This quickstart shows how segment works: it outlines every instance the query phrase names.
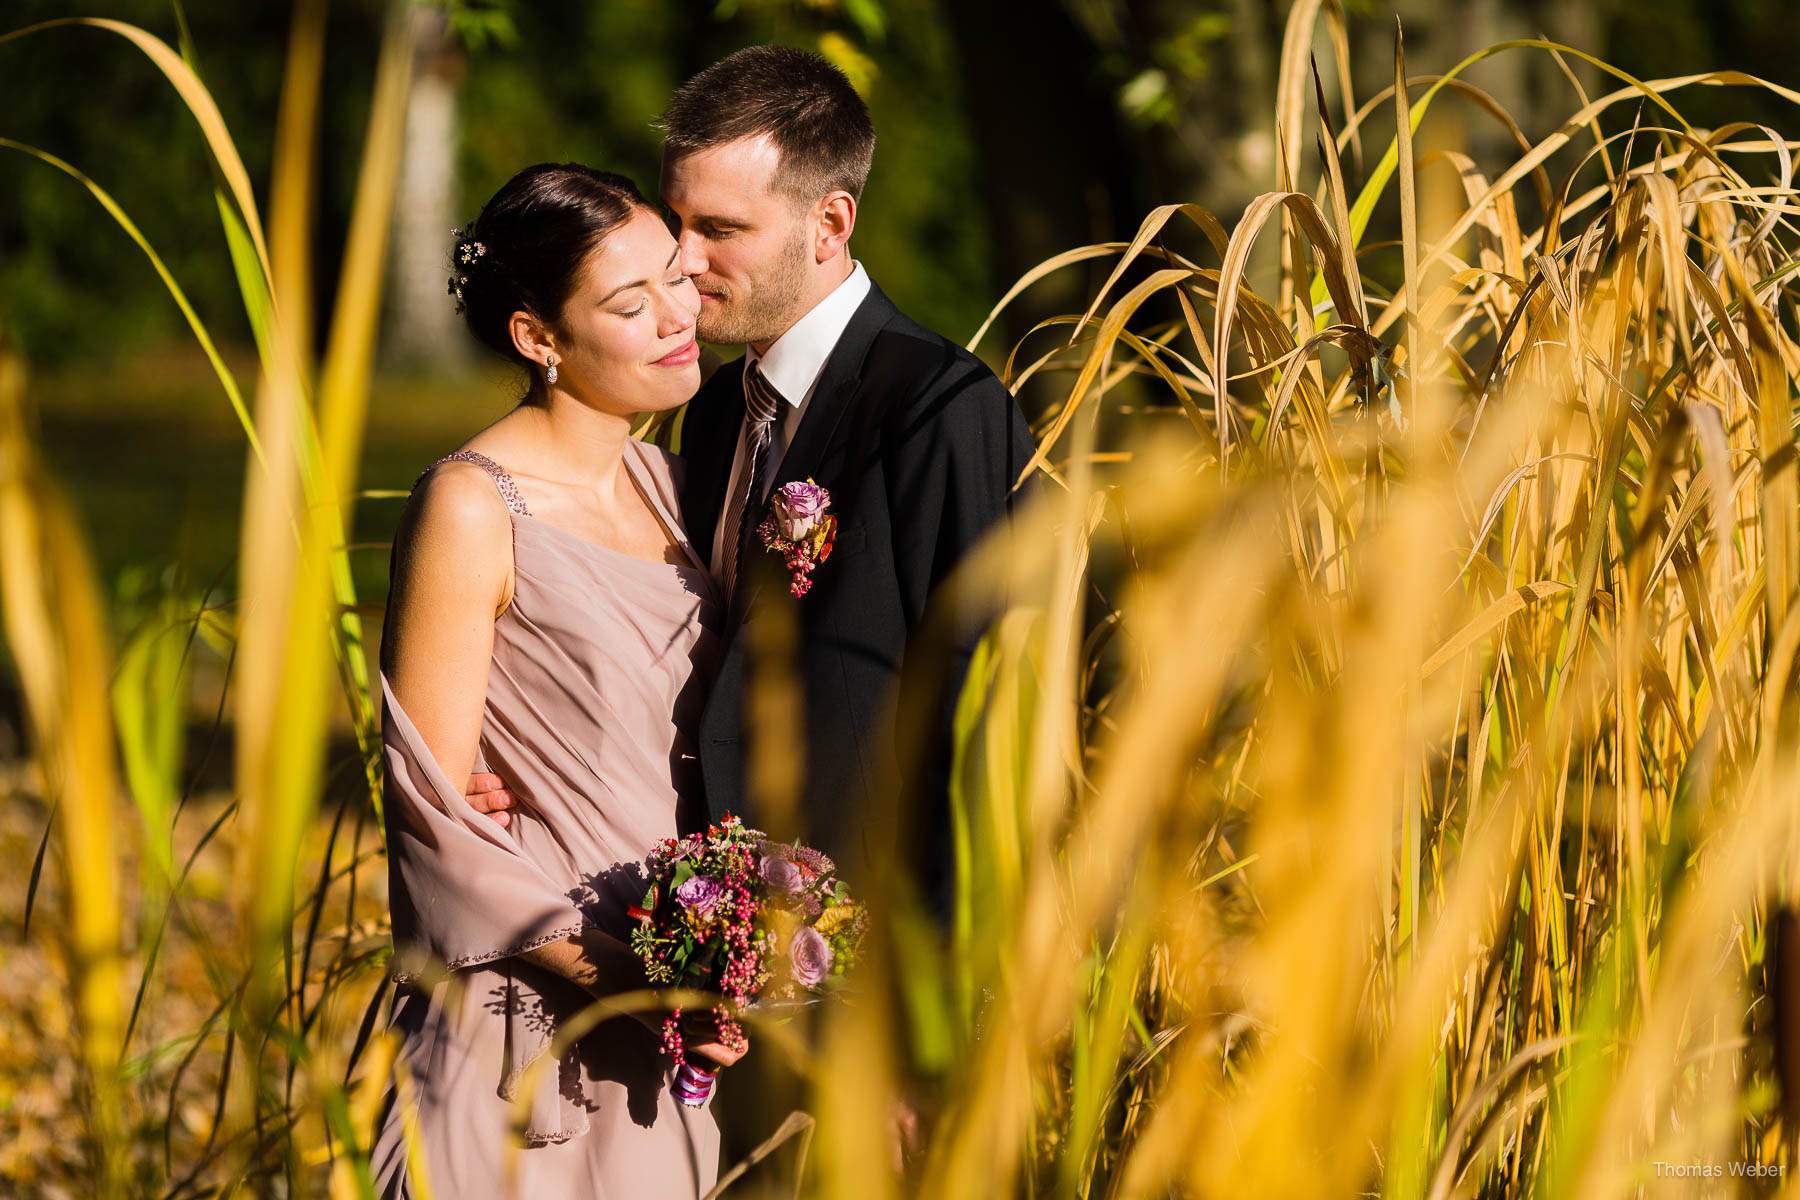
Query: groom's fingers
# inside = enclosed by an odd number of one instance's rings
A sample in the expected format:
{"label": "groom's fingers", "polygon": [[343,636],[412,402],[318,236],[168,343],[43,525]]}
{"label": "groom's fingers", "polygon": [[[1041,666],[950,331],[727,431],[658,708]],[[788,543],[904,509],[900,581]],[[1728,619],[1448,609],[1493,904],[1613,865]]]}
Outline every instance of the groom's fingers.
{"label": "groom's fingers", "polygon": [[471,776],[465,796],[471,806],[484,813],[494,813],[514,806],[516,802],[512,793],[506,789],[504,781],[498,775],[481,773]]}
{"label": "groom's fingers", "polygon": [[465,792],[473,804],[477,797],[490,797],[496,794],[505,794],[505,782],[499,775],[491,773],[472,773]]}
{"label": "groom's fingers", "polygon": [[516,801],[511,792],[506,789],[504,781],[500,776],[490,773],[477,773],[470,776],[465,797],[472,807],[488,816],[503,829],[510,824],[511,815],[507,810],[515,806]]}

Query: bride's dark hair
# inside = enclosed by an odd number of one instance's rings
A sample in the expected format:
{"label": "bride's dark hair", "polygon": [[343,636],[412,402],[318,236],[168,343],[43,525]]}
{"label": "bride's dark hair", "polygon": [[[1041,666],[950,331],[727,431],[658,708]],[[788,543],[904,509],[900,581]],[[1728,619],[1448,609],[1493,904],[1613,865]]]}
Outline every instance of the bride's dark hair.
{"label": "bride's dark hair", "polygon": [[493,195],[470,228],[455,231],[450,288],[473,336],[509,361],[532,366],[516,349],[509,330],[512,314],[522,310],[548,325],[558,321],[588,256],[610,232],[630,220],[639,210],[654,211],[633,182],[624,176],[575,164],[538,164],[518,172]]}

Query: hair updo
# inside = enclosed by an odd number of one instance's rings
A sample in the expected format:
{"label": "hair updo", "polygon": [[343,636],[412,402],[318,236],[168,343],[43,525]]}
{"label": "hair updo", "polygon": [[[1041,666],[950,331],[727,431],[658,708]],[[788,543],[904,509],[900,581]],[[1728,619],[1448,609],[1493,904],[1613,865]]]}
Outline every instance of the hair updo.
{"label": "hair updo", "polygon": [[494,194],[469,229],[456,231],[449,290],[474,337],[509,361],[528,366],[533,365],[514,345],[510,329],[511,315],[522,310],[549,326],[557,321],[577,283],[582,264],[608,234],[631,219],[639,211],[653,211],[635,184],[624,176],[575,164],[538,164],[518,172]]}

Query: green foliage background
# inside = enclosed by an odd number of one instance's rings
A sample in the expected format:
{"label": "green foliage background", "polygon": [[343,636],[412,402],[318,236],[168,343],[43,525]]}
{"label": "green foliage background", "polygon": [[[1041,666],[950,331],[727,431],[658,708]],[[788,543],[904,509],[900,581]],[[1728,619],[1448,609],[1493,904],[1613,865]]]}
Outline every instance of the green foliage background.
{"label": "green foliage background", "polygon": [[[935,0],[887,0],[869,25],[859,25],[846,12],[801,4],[595,3],[583,0],[462,8],[456,27],[467,49],[460,101],[462,208],[469,216],[513,172],[532,161],[575,160],[622,171],[654,194],[660,142],[650,123],[685,76],[742,45],[777,41],[817,48],[823,35],[868,57],[868,94],[881,137],[878,167],[864,200],[873,218],[858,232],[857,251],[902,306],[960,337],[974,330],[996,294],[986,257],[987,223],[955,82],[951,38]],[[88,29],[0,49],[7,99],[3,130],[58,154],[92,173],[140,223],[222,337],[248,338],[210,201],[202,147],[179,103],[131,49]],[[186,335],[153,274],[120,235],[97,228],[87,203],[67,178],[19,159],[0,169],[0,323],[34,363],[103,362],[158,349]],[[184,9],[201,66],[260,189],[267,179],[288,6],[200,0]],[[328,306],[338,240],[349,209],[383,4],[341,0],[331,6],[322,143],[321,303]],[[3,17],[8,29],[76,13],[121,18],[175,40],[175,10],[163,0],[12,0]]]}

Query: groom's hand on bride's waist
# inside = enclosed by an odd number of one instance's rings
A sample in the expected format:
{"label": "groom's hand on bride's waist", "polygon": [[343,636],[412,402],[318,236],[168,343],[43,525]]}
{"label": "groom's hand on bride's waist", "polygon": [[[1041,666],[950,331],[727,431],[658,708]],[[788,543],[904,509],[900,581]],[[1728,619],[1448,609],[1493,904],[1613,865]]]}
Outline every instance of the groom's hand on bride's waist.
{"label": "groom's hand on bride's waist", "polygon": [[489,773],[475,773],[470,776],[465,796],[470,805],[503,828],[509,825],[511,818],[509,810],[515,807],[516,801],[500,776]]}

